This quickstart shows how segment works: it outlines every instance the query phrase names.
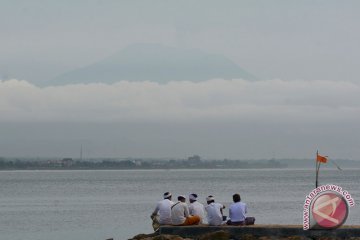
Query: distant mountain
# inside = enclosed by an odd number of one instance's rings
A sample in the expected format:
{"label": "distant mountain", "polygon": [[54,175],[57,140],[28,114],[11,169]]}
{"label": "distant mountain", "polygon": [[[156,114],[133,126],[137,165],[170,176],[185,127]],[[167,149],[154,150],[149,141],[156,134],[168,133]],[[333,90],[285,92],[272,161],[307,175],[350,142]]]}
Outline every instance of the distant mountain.
{"label": "distant mountain", "polygon": [[61,85],[81,83],[89,83],[100,82],[110,84],[121,80],[136,81],[142,81],[147,80],[162,83],[185,80],[196,82],[217,78],[229,79],[240,78],[254,81],[255,77],[245,71],[232,61],[222,55],[205,53],[199,50],[193,49],[183,49],[165,46],[157,44],[134,44],[105,59],[90,65],[71,71],[59,76],[49,83],[52,85]]}

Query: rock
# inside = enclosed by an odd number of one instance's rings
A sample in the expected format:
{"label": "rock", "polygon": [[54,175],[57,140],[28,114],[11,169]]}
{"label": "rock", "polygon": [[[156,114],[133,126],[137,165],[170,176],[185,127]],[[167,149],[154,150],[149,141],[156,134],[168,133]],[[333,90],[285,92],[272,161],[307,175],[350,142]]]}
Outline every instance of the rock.
{"label": "rock", "polygon": [[184,240],[183,238],[177,235],[170,235],[162,234],[157,236],[153,238],[151,239],[153,240]]}
{"label": "rock", "polygon": [[151,240],[183,240],[183,238],[177,235],[172,235],[162,234],[160,235],[155,237]]}
{"label": "rock", "polygon": [[156,233],[146,234],[139,234],[128,240],[143,240],[148,238],[152,238],[151,239],[159,234],[155,232]]}
{"label": "rock", "polygon": [[183,238],[177,235],[173,235],[165,234],[158,235],[157,233],[153,233],[151,234],[139,234],[130,239],[131,240],[193,240],[188,238]]}
{"label": "rock", "polygon": [[312,239],[307,237],[299,236],[288,236],[290,237],[285,237],[284,240],[314,240]]}
{"label": "rock", "polygon": [[230,238],[230,234],[228,232],[221,230],[222,231],[218,231],[210,233],[209,233],[202,235],[197,239],[199,240],[208,240],[212,239],[221,240],[229,240]]}

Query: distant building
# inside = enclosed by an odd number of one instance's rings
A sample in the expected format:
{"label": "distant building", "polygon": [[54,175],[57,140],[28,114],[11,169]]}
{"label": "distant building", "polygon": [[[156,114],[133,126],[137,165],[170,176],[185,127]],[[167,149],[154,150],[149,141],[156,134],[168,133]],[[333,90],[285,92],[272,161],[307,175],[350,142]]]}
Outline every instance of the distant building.
{"label": "distant building", "polygon": [[73,159],[71,158],[65,158],[61,160],[61,166],[64,167],[71,167],[74,163]]}
{"label": "distant building", "polygon": [[198,155],[194,155],[190,157],[188,157],[188,160],[189,164],[193,165],[197,165],[201,163],[201,157]]}
{"label": "distant building", "polygon": [[53,167],[57,168],[62,166],[62,164],[60,160],[48,160],[47,163],[48,167],[54,168]]}
{"label": "distant building", "polygon": [[136,165],[134,166],[142,166],[142,161],[140,160],[135,160],[131,161]]}

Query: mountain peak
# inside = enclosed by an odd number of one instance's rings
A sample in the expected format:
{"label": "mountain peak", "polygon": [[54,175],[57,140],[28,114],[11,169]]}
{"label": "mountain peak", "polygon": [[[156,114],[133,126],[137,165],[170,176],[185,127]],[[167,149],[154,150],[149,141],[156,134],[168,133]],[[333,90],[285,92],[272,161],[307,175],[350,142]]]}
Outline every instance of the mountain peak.
{"label": "mountain peak", "polygon": [[209,54],[197,49],[181,48],[171,47],[158,44],[134,44],[125,48],[113,55],[96,63],[68,72],[56,78],[51,82],[55,85],[61,85],[81,83],[90,83],[99,82],[111,84],[122,80],[135,81],[150,81],[164,83],[171,81],[189,81],[198,82],[216,78],[230,79],[239,78],[251,80],[256,78],[245,71],[228,58],[218,54]]}

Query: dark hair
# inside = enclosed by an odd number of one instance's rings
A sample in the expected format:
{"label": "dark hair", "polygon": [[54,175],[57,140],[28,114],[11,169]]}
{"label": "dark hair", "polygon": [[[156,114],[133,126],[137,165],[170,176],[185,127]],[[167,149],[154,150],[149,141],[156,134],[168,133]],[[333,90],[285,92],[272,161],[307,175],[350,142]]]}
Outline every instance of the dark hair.
{"label": "dark hair", "polygon": [[162,195],[165,196],[169,194],[171,195],[167,197],[164,197],[164,199],[169,199],[170,200],[172,196],[170,193],[171,192],[166,192]]}
{"label": "dark hair", "polygon": [[237,193],[233,195],[233,201],[236,202],[240,202],[241,200],[240,194]]}
{"label": "dark hair", "polygon": [[198,195],[194,193],[191,193],[193,194],[189,194],[195,197],[196,199],[198,196]]}
{"label": "dark hair", "polygon": [[178,196],[178,199],[179,201],[185,199],[183,196]]}
{"label": "dark hair", "polygon": [[[215,202],[214,200],[210,200],[209,202],[207,199],[207,204],[209,204]],[[209,195],[208,198],[213,198],[213,196],[211,195]]]}

